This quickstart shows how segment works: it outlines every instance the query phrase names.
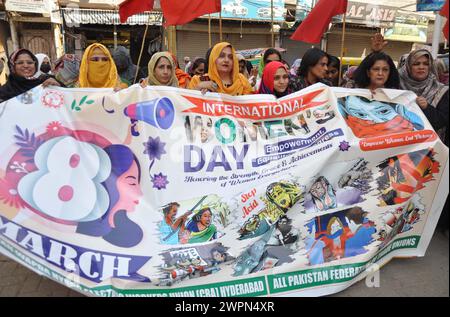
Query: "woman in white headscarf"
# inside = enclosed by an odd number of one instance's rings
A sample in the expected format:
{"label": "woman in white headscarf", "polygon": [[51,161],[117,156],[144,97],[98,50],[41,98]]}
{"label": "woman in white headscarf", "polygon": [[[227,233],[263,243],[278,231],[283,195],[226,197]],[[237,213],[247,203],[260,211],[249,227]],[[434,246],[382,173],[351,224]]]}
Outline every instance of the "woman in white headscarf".
{"label": "woman in white headscarf", "polygon": [[34,75],[37,77],[39,77],[44,74],[45,75],[52,75],[52,70],[50,58],[45,54],[41,54],[41,53],[35,55],[38,61],[38,69],[36,74]]}

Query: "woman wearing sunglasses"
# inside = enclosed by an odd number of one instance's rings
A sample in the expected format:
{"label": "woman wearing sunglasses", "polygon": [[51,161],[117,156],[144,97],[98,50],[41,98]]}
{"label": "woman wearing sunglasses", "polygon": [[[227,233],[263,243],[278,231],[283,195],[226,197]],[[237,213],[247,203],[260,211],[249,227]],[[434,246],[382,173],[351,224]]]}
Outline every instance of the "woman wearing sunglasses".
{"label": "woman wearing sunglasses", "polygon": [[15,97],[41,84],[45,87],[50,85],[55,86],[62,86],[59,82],[47,75],[43,74],[39,76],[37,75],[38,69],[38,61],[34,54],[32,54],[29,50],[23,49],[19,49],[12,53],[9,59],[8,64],[10,71],[10,75],[8,76],[8,80],[6,84],[0,87],[0,103],[7,100]]}
{"label": "woman wearing sunglasses", "polygon": [[117,69],[113,59],[108,49],[103,44],[95,43],[88,47],[83,55],[80,67],[80,71],[78,87],[83,88],[114,88],[116,91],[127,87],[126,83],[122,83],[118,75]]}

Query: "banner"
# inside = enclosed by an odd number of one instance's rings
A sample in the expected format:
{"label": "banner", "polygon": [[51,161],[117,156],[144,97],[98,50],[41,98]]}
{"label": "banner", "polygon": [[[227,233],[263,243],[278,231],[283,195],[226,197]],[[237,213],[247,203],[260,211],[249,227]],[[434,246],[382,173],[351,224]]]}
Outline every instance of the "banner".
{"label": "banner", "polygon": [[37,87],[0,105],[0,252],[40,274],[90,296],[226,296],[325,295],[339,291],[362,279],[395,256],[424,256],[448,193],[448,151],[415,102],[416,95],[406,91],[380,90],[373,97],[371,91],[333,88],[318,84],[280,99],[270,95],[231,96],[165,87],[141,87],[136,85],[116,93],[109,89],[70,89]]}
{"label": "banner", "polygon": [[417,0],[417,11],[440,11],[442,8],[445,2],[445,0]]}
{"label": "banner", "polygon": [[45,14],[51,14],[51,8],[55,5],[53,0],[8,0],[5,4],[5,9],[8,11],[25,12]]}
{"label": "banner", "polygon": [[427,41],[427,37],[429,18],[423,15],[416,15],[409,12],[398,12],[395,17],[395,21],[392,26],[386,28],[384,35],[385,39],[391,41],[401,41],[405,42],[426,43]]}
{"label": "banner", "polygon": [[[222,8],[221,17],[227,19],[259,20],[264,21],[271,21],[272,17],[272,5],[271,0],[228,0],[226,1],[222,1]],[[283,0],[273,0],[273,17],[275,22],[283,22],[286,16],[285,1]],[[213,13],[210,17],[219,18],[219,13]],[[207,15],[203,17],[208,17]]]}

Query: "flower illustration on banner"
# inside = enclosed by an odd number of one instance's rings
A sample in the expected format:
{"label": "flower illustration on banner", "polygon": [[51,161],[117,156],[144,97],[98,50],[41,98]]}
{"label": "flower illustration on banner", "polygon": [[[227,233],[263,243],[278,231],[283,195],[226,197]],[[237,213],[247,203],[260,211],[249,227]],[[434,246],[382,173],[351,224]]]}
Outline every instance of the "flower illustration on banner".
{"label": "flower illustration on banner", "polygon": [[164,148],[166,143],[160,141],[160,138],[158,137],[155,138],[149,137],[148,141],[143,143],[144,147],[145,147],[144,154],[148,154],[150,161],[154,161],[155,159],[160,160],[162,155],[167,153],[166,152]]}
{"label": "flower illustration on banner", "polygon": [[350,145],[347,141],[342,141],[341,143],[340,141],[339,150],[342,151],[348,151],[351,146]]}
{"label": "flower illustration on banner", "polygon": [[161,173],[157,174],[154,174],[154,175],[151,179],[153,183],[153,188],[157,188],[158,190],[165,189],[166,189],[166,187],[169,182],[167,179],[167,176],[166,176]]}
{"label": "flower illustration on banner", "polygon": [[21,198],[15,185],[11,184],[5,179],[0,179],[0,200],[11,207],[20,208],[24,207],[25,205],[24,201]]}
{"label": "flower illustration on banner", "polygon": [[166,189],[166,185],[169,183],[166,176],[161,173],[152,175],[151,170],[156,160],[161,160],[162,155],[166,154],[165,147],[166,143],[162,142],[159,137],[153,138],[149,137],[148,141],[143,143],[145,149],[143,153],[148,155],[151,162],[148,170],[150,175],[151,180],[154,184],[153,187],[159,190]]}
{"label": "flower illustration on banner", "polygon": [[48,124],[46,128],[46,132],[48,133],[51,138],[56,137],[64,135],[66,133],[64,128],[63,128],[61,123],[57,121],[53,121]]}
{"label": "flower illustration on banner", "polygon": [[52,90],[48,91],[42,96],[41,101],[42,104],[50,108],[59,108],[64,105],[64,95],[60,92]]}
{"label": "flower illustration on banner", "polygon": [[30,159],[25,162],[33,162],[34,155],[36,151],[43,142],[39,137],[36,137],[35,133],[30,133],[27,129],[23,130],[18,126],[16,125],[17,134],[14,136],[16,140],[16,144],[20,147],[21,154]]}

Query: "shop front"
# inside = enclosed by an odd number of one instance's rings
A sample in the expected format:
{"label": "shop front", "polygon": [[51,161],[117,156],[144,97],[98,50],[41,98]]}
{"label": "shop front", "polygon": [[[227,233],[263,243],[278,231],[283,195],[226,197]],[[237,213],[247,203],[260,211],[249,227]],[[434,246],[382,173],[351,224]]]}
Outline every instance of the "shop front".
{"label": "shop front", "polygon": [[134,15],[128,19],[125,24],[120,23],[120,18],[117,10],[77,8],[74,8],[69,6],[61,9],[64,25],[64,35],[66,52],[70,53],[74,53],[81,56],[85,48],[89,45],[96,42],[101,43],[111,49],[119,45],[127,47],[130,51],[133,62],[137,63],[139,56],[147,23],[149,25],[145,41],[144,53],[141,60],[141,65],[146,65],[151,55],[155,52],[161,50],[163,34],[162,21],[162,14],[159,12],[146,12]]}

